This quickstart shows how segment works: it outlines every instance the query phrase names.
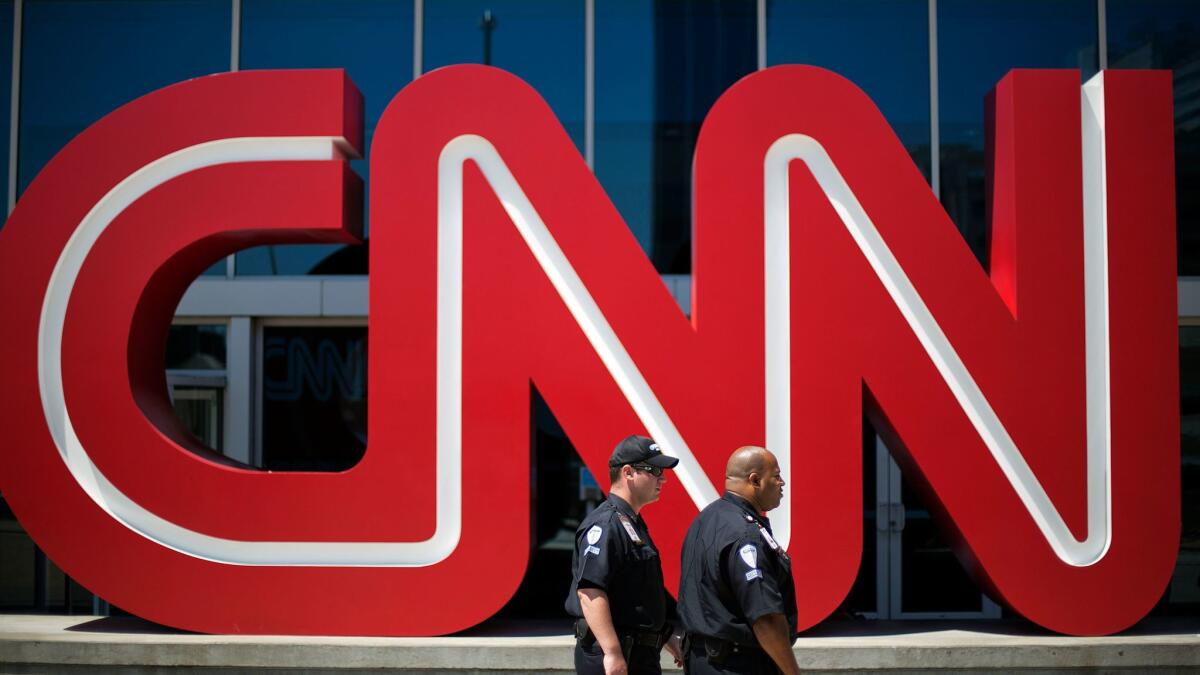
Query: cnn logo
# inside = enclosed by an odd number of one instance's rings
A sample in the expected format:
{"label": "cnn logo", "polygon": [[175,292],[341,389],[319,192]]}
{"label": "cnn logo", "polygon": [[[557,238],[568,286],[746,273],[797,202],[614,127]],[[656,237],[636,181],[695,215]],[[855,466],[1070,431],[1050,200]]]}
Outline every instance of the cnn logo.
{"label": "cnn logo", "polygon": [[0,455],[0,487],[24,527],[64,570],[110,601],[156,622],[207,632],[428,635],[458,631],[488,618],[507,601],[523,577],[528,549],[529,393],[535,383],[595,476],[603,474],[614,433],[647,432],[681,462],[651,518],[670,587],[677,583],[680,540],[696,511],[717,497],[728,450],[751,442],[773,449],[791,489],[774,522],[793,559],[801,628],[833,613],[851,588],[861,559],[862,415],[870,416],[951,531],[961,559],[992,596],[1043,627],[1071,634],[1113,633],[1141,619],[1161,596],[1174,565],[1180,525],[1171,82],[1164,72],[1102,72],[1080,89],[1075,71],[1013,71],[996,88],[991,272],[982,270],[874,104],[846,79],[817,68],[785,65],[751,74],[722,95],[703,126],[695,155],[694,288],[690,318],[677,306],[547,105],[521,80],[492,68],[458,65],[420,77],[396,96],[379,122],[372,149],[369,448],[357,467],[335,474],[262,472],[206,457],[172,414],[162,376],[165,328],[186,286],[213,261],[243,247],[278,242],[358,241],[363,186],[346,161],[362,151],[362,97],[341,71],[263,71],[218,75],[176,84],[127,104],[82,133],[51,161],[26,191],[0,237],[0,276],[9,292],[0,359],[7,383],[0,413],[11,440]]}

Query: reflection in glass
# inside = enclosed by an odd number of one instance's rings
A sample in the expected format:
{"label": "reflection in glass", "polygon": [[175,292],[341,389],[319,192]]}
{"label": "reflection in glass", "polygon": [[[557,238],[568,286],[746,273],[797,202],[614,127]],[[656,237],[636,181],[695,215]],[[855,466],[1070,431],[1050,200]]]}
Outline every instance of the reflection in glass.
{"label": "reflection in glass", "polygon": [[[21,93],[19,123],[18,197],[42,168],[69,140],[101,117],[137,97],[176,82],[229,69],[231,6],[227,0],[162,0],[158,2],[77,2],[65,0],[43,0],[24,3],[22,25]],[[5,92],[11,70],[11,49],[3,48],[2,72]],[[223,259],[204,272],[205,276],[226,274]],[[0,11],[8,18],[7,2]],[[4,112],[5,130],[9,116]]]}
{"label": "reflection in glass", "polygon": [[63,0],[45,0],[23,4],[22,62],[18,186],[20,193],[53,155],[78,133],[109,112],[143,94],[186,79],[229,70],[231,7],[227,0],[162,0],[155,2],[78,2]]}
{"label": "reflection in glass", "polygon": [[[13,23],[13,17],[14,9],[12,0],[0,1],[0,91],[6,94],[11,92]],[[8,185],[10,145],[11,106],[0,106],[0,137],[0,165],[0,186],[3,186],[6,206]],[[0,223],[1,229],[4,223]]]}
{"label": "reflection in glass", "polygon": [[262,467],[270,470],[339,471],[352,467],[362,458],[367,443],[367,331],[365,326],[329,327],[268,326],[263,329],[262,440]]}
{"label": "reflection in glass", "polygon": [[928,180],[931,171],[928,20],[927,0],[859,0],[836,2],[821,0],[774,0],[767,4],[767,61],[770,66],[788,63],[821,66],[845,77],[864,90],[879,108]]}
{"label": "reflection in glass", "polygon": [[218,386],[172,386],[171,391],[171,399],[176,416],[182,421],[184,426],[202,445],[219,453],[223,449],[222,436],[223,388]]}
{"label": "reflection in glass", "polygon": [[[375,128],[384,109],[398,91],[412,79],[413,25],[412,2],[398,3],[381,0],[242,0],[241,69],[292,68],[344,68],[364,96],[364,158],[350,163],[369,187],[368,158]],[[349,246],[332,244],[258,246],[238,253],[235,267],[236,275],[366,274],[368,269],[368,245]],[[364,207],[364,234],[369,236],[369,217]]]}
{"label": "reflection in glass", "polygon": [[878,525],[877,518],[881,517],[877,510],[878,494],[878,485],[876,467],[876,433],[864,415],[862,436],[863,496],[862,504],[863,514],[862,545],[862,556],[857,577],[843,605],[844,610],[853,614],[862,614],[878,612],[878,589],[879,577],[876,530]]}
{"label": "reflection in glass", "polygon": [[224,370],[226,366],[226,326],[222,324],[204,324],[200,325],[172,325],[169,329],[166,352],[166,368],[170,370]]}
{"label": "reflection in glass", "polygon": [[4,500],[0,497],[0,609],[10,610],[31,608],[34,604],[35,548],[31,539],[16,520],[14,515]]}
{"label": "reflection in glass", "polygon": [[585,6],[583,0],[548,2],[540,0],[458,0],[454,2],[431,2],[424,5],[423,69],[427,72],[436,68],[457,63],[479,63],[499,67],[516,75],[531,85],[547,102],[582,154],[584,147],[584,38]]}
{"label": "reflection in glass", "polygon": [[1180,352],[1181,467],[1182,499],[1182,527],[1180,548],[1175,571],[1167,592],[1165,613],[1189,613],[1194,615],[1200,608],[1200,326],[1181,326],[1179,330]]}
{"label": "reflection in glass", "polygon": [[947,538],[907,479],[902,478],[902,502],[905,510],[904,525],[901,537],[901,612],[978,612],[982,610],[982,597],[980,589],[969,576],[951,547]]}
{"label": "reflection in glass", "polygon": [[941,0],[937,4],[939,84],[940,153],[940,182],[942,203],[980,262],[987,267],[988,218],[986,211],[986,170],[984,158],[984,98],[1012,68],[1069,68],[1081,70],[1084,81],[1098,71],[1096,40],[1098,22],[1095,0]]}
{"label": "reflection in glass", "polygon": [[1108,68],[1169,69],[1173,71],[1174,95],[1178,274],[1190,276],[1200,275],[1200,6],[1193,0],[1107,0]]}
{"label": "reflection in glass", "polygon": [[756,69],[756,3],[718,0],[671,1],[614,0],[595,4],[596,175],[660,273],[689,273],[691,269],[691,172],[692,158],[700,125],[713,103],[732,83]]}

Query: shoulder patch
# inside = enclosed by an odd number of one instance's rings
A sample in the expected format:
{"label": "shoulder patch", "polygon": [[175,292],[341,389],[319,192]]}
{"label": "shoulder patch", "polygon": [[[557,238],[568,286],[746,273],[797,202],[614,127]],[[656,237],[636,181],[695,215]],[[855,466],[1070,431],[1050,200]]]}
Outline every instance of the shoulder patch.
{"label": "shoulder patch", "polygon": [[629,538],[636,544],[640,545],[644,543],[629,518],[624,514],[618,512],[618,517]]}
{"label": "shoulder patch", "polygon": [[747,544],[739,549],[739,555],[748,567],[755,570],[757,567],[757,560],[758,552],[756,547],[752,544]]}
{"label": "shoulder patch", "polygon": [[586,539],[589,545],[595,544],[600,538],[602,534],[602,529],[599,525],[594,525],[586,532]]}

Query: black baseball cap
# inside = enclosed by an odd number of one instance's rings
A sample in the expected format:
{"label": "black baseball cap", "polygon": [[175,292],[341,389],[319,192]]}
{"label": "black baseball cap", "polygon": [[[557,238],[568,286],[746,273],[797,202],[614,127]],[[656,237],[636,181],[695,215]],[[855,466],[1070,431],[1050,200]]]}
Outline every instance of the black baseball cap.
{"label": "black baseball cap", "polygon": [[665,455],[656,442],[646,436],[631,435],[621,441],[616,447],[610,457],[609,467],[618,467],[626,465],[641,464],[659,467],[666,469],[672,469],[678,464],[679,459]]}

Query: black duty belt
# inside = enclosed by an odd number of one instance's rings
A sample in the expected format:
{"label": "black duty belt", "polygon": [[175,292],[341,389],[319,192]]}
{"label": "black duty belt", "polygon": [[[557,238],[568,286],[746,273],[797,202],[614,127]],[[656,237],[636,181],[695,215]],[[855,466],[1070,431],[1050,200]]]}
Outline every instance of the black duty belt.
{"label": "black duty belt", "polygon": [[744,656],[765,655],[766,651],[757,645],[748,645],[720,638],[696,634],[690,634],[685,637],[685,652],[694,650],[698,654],[703,654],[708,662],[719,665],[736,656]]}
{"label": "black duty belt", "polygon": [[[662,632],[614,627],[616,633],[624,651],[628,651],[628,647],[637,646],[650,647],[656,649],[661,649],[663,642]],[[585,619],[579,618],[575,626],[575,635],[578,641],[585,647],[590,647],[595,641],[595,636],[588,625]]]}

